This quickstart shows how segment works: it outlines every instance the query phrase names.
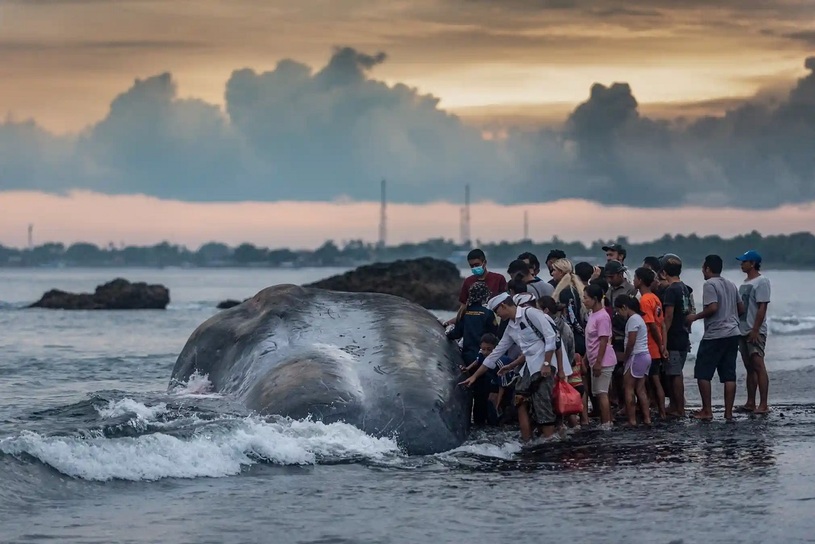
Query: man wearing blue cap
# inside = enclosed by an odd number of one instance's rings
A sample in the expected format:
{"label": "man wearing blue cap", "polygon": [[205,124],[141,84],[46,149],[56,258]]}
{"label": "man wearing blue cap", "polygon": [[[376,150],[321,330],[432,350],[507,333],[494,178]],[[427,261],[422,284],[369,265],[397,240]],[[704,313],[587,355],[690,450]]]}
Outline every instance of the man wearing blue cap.
{"label": "man wearing blue cap", "polygon": [[[747,374],[747,402],[740,410],[764,415],[769,411],[768,400],[769,379],[765,364],[765,354],[766,338],[768,326],[766,316],[771,293],[770,281],[760,273],[762,258],[760,254],[753,249],[736,258],[741,262],[741,269],[747,276],[744,282],[739,289],[739,294],[746,311],[740,318],[740,328],[741,336],[739,348]],[[756,392],[758,388],[760,403],[756,407]]]}

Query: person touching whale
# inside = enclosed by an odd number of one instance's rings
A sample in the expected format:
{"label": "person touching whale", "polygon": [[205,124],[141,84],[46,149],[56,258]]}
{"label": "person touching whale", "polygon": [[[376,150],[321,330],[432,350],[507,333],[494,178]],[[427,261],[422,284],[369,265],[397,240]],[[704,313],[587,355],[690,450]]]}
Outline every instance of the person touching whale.
{"label": "person touching whale", "polygon": [[[517,306],[512,297],[506,294],[491,298],[487,306],[502,319],[509,320],[505,333],[495,350],[484,361],[480,368],[469,378],[459,384],[469,387],[488,369],[494,369],[501,355],[515,344],[520,348],[525,358],[524,366],[520,372],[520,381],[516,386],[516,403],[519,407],[518,416],[522,440],[527,441],[532,438],[533,426],[539,429],[543,437],[551,437],[554,433],[556,419],[552,402],[552,394],[554,383],[554,371],[552,367],[552,361],[558,346],[558,335],[542,311],[534,307],[526,308]],[[556,373],[561,380],[566,378],[562,360],[558,357]],[[511,364],[501,369],[501,373],[511,370]]]}

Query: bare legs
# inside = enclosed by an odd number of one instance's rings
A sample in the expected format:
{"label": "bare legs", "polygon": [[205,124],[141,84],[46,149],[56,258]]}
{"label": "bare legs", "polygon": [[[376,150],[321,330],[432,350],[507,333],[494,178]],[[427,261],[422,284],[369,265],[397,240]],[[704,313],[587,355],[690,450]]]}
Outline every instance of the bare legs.
{"label": "bare legs", "polygon": [[650,411],[650,407],[645,384],[646,378],[635,378],[631,375],[630,371],[626,371],[624,378],[625,406],[629,425],[633,426],[637,426],[636,407],[637,402],[643,415],[643,422],[647,425],[651,425]]}
{"label": "bare legs", "polygon": [[711,420],[713,417],[712,411],[711,390],[711,381],[699,379],[697,381],[702,404],[702,409],[692,415],[694,418],[704,420]]}
{"label": "bare legs", "polygon": [[[702,420],[710,420],[713,418],[711,396],[711,381],[699,379],[697,380],[702,403],[702,409],[693,415],[694,418]],[[724,383],[725,409],[725,419],[731,421],[733,417],[733,407],[735,399],[736,389],[736,382],[729,381]]]}
{"label": "bare legs", "polygon": [[602,393],[595,395],[598,402],[600,415],[600,420],[601,424],[606,424],[611,423],[611,410],[610,405],[609,398],[607,393]]}
{"label": "bare legs", "polygon": [[672,395],[671,396],[671,405],[669,408],[669,412],[671,415],[675,415],[679,417],[685,417],[685,407],[684,384],[684,375],[680,375],[678,376],[671,376],[670,379]]}
{"label": "bare legs", "polygon": [[[769,379],[764,359],[758,353],[754,353],[746,359],[743,359],[744,365],[747,372],[747,401],[744,406],[744,409],[757,414],[763,414],[769,412],[768,400]],[[760,402],[756,407],[756,394],[758,390]]]}
{"label": "bare legs", "polygon": [[662,386],[660,374],[657,374],[645,379],[650,379],[652,384],[655,397],[658,414],[661,419],[665,419],[666,415],[665,404],[665,394]]}
{"label": "bare legs", "polygon": [[733,408],[735,400],[736,390],[736,382],[735,381],[731,382],[725,382],[724,386],[725,406],[725,419],[728,421],[732,421],[733,417]]}

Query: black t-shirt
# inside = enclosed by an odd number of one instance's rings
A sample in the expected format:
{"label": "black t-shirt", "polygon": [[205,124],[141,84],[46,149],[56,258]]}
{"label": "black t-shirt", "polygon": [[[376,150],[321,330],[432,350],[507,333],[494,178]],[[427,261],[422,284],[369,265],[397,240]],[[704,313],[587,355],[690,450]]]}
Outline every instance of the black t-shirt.
{"label": "black t-shirt", "polygon": [[693,290],[680,281],[669,285],[665,290],[663,296],[663,306],[666,310],[670,307],[674,307],[673,319],[670,327],[667,332],[667,349],[670,351],[690,351],[690,332],[685,323],[685,319],[690,310],[690,298]]}
{"label": "black t-shirt", "polygon": [[486,333],[494,333],[498,330],[495,324],[495,316],[492,311],[482,306],[476,305],[468,307],[462,317],[457,323],[454,329],[448,335],[449,338],[455,340],[463,338],[462,353],[466,365],[472,363],[477,357],[480,349],[481,337]]}
{"label": "black t-shirt", "polygon": [[668,284],[660,283],[658,283],[655,287],[653,291],[654,294],[659,298],[660,302],[664,302],[664,295],[666,290],[668,286]]}
{"label": "black t-shirt", "polygon": [[581,313],[582,303],[577,299],[577,294],[572,286],[560,292],[558,302],[566,306],[564,313],[565,320],[571,327],[574,334],[575,346],[575,351],[584,357],[586,351],[585,340],[585,325]]}

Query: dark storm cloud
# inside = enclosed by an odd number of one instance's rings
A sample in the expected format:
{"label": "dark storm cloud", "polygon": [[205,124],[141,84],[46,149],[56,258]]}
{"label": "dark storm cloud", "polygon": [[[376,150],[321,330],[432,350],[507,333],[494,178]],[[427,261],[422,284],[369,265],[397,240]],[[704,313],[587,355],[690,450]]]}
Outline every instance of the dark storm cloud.
{"label": "dark storm cloud", "polygon": [[273,70],[259,73],[250,69],[235,70],[226,86],[226,110],[200,100],[179,98],[170,73],[138,81],[113,101],[105,118],[77,136],[57,137],[29,122],[0,124],[0,188],[56,191],[81,187],[109,193],[145,193],[161,197],[194,200],[375,199],[381,177],[391,180],[391,198],[406,203],[458,198],[467,182],[479,197],[510,203],[548,201],[560,198],[585,198],[604,203],[653,207],[691,204],[763,208],[815,200],[815,57],[805,60],[809,71],[777,106],[760,101],[740,103],[721,117],[708,117],[682,124],[652,119],[641,113],[633,89],[626,83],[592,85],[588,99],[573,110],[564,127],[532,133],[511,130],[507,137],[491,140],[438,107],[439,100],[400,83],[388,85],[371,77],[371,71],[386,60],[385,53],[364,54],[350,48],[339,48],[319,71],[292,60],[281,61]]}
{"label": "dark storm cloud", "polygon": [[[815,56],[805,60],[805,67],[813,72],[800,80],[781,104],[774,107],[759,102],[743,104],[730,110],[722,117],[706,117],[682,127],[640,116],[634,95],[627,84],[594,85],[588,100],[576,108],[570,117],[565,132],[558,135],[543,133],[538,137],[550,145],[554,137],[562,138],[573,154],[567,164],[561,163],[553,189],[557,197],[581,197],[608,203],[642,206],[670,206],[682,204],[760,208],[815,200]],[[541,184],[530,180],[525,193],[529,197],[543,193]]]}
{"label": "dark storm cloud", "polygon": [[[274,71],[258,73],[248,69],[235,71],[226,86],[226,112],[201,100],[179,99],[170,73],[136,81],[132,87],[114,100],[106,117],[69,144],[30,124],[0,124],[0,142],[13,142],[25,152],[0,155],[0,187],[7,189],[47,189],[88,188],[109,193],[141,193],[188,200],[267,200],[290,199],[321,200],[339,198],[376,199],[382,176],[392,181],[390,194],[401,201],[424,201],[441,198],[458,198],[466,182],[482,187],[481,196],[498,199],[513,175],[515,166],[494,144],[484,141],[477,130],[464,125],[458,118],[438,109],[438,99],[401,84],[390,86],[369,78],[367,72],[385,60],[385,54],[366,55],[349,48],[340,48],[323,69],[313,72],[309,66],[290,60],[280,62]],[[51,181],[50,173],[32,166],[51,156],[71,158],[63,161],[59,182]],[[68,146],[72,152],[58,150],[61,145]]]}
{"label": "dark storm cloud", "polygon": [[815,30],[809,30],[803,31],[783,34],[784,37],[803,42],[810,46],[815,47]]}

